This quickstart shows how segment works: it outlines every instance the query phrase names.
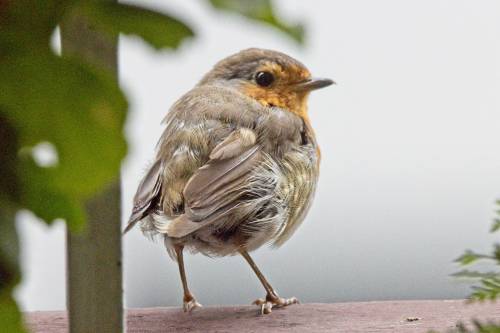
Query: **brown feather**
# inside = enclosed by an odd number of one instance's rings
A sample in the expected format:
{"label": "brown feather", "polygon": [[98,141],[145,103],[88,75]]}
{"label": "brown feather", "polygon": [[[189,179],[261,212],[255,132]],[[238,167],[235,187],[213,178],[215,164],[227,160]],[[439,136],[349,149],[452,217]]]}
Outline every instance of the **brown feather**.
{"label": "brown feather", "polygon": [[161,175],[163,167],[161,160],[157,160],[150,168],[142,180],[134,197],[134,201],[133,210],[128,222],[128,224],[123,233],[127,233],[133,226],[150,212],[158,202],[159,198],[158,196],[160,192],[162,180]]}
{"label": "brown feather", "polygon": [[[169,252],[178,245],[209,255],[221,256],[235,254],[242,248],[250,251],[270,241],[279,246],[290,237],[303,220],[313,198],[319,170],[319,151],[307,114],[307,93],[297,93],[286,83],[297,83],[311,76],[303,65],[287,56],[276,52],[254,49],[245,51],[220,63],[194,88],[175,103],[165,118],[165,129],[158,143],[157,159],[161,165],[154,165],[145,177],[138,190],[128,230],[139,220],[144,233],[163,236]],[[272,71],[277,77],[273,87],[257,87],[251,76],[258,70]],[[245,78],[234,78],[233,74],[237,69]]]}

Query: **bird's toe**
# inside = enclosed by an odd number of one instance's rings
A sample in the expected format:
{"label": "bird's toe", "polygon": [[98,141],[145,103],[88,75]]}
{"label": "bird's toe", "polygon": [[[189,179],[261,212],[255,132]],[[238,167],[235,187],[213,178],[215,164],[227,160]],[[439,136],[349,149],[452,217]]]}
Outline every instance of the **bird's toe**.
{"label": "bird's toe", "polygon": [[252,304],[260,306],[261,310],[261,314],[267,314],[271,313],[273,308],[278,307],[282,307],[294,304],[299,304],[299,300],[295,297],[287,298],[282,298],[276,295],[269,295],[264,299],[265,298],[260,298],[254,301]]}
{"label": "bird's toe", "polygon": [[194,309],[203,307],[202,306],[202,305],[193,298],[194,299],[192,299],[188,301],[184,301],[183,306],[184,312],[188,312],[189,313],[193,311]]}
{"label": "bird's toe", "polygon": [[290,298],[279,298],[278,303],[277,305],[282,306],[286,306],[294,304],[298,304],[300,303],[298,299],[296,297],[292,297]]}

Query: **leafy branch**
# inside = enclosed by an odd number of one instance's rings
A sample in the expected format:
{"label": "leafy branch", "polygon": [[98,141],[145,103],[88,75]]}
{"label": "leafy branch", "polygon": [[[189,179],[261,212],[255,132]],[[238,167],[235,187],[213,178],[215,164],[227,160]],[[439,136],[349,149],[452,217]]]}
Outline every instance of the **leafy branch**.
{"label": "leafy branch", "polygon": [[[110,0],[28,0],[0,1],[0,299],[0,327],[7,332],[23,332],[22,319],[12,295],[13,288],[22,280],[18,262],[18,239],[15,226],[15,215],[21,209],[28,209],[47,223],[63,217],[72,233],[84,228],[86,217],[84,206],[86,202],[115,181],[119,174],[120,163],[127,151],[127,144],[123,134],[128,105],[126,97],[120,88],[116,76],[112,75],[103,64],[68,50],[71,56],[54,54],[50,47],[51,37],[58,26],[75,17],[83,17],[93,29],[109,37],[110,43],[121,33],[140,37],[155,49],[177,49],[185,39],[195,36],[193,30],[182,21],[168,14]],[[274,13],[271,0],[254,2],[237,1],[212,1],[215,9],[236,12],[260,22],[273,26],[297,40],[302,40],[302,27],[282,21]],[[53,147],[57,155],[57,162],[49,165],[38,164],[34,154],[40,143],[46,143]]]}
{"label": "leafy branch", "polygon": [[[497,268],[497,270],[491,271],[481,271],[465,269],[453,274],[454,277],[473,279],[477,284],[472,287],[473,291],[469,298],[468,302],[473,302],[496,301],[500,296],[500,243],[495,243],[491,254],[483,254],[468,250],[454,261],[458,263],[462,266],[467,266],[482,262],[493,263]],[[490,322],[483,322],[476,320],[471,320],[472,328],[468,328],[464,323],[458,323],[456,329],[449,331],[451,333],[500,333],[500,323]],[[494,233],[500,230],[500,209],[496,210],[497,216],[490,231]],[[500,207],[500,199],[495,203]]]}
{"label": "leafy branch", "polygon": [[271,0],[254,0],[250,1],[246,0],[209,0],[213,7],[226,11],[236,13],[253,20],[261,22],[269,25],[286,34],[297,42],[301,44],[304,42],[304,27],[300,24],[291,24],[286,22],[276,15]]}
{"label": "leafy branch", "polygon": [[[498,298],[500,294],[500,270],[496,271],[483,272],[477,271],[462,270],[452,275],[456,277],[469,278],[476,280],[480,284],[473,286],[473,292],[470,296],[470,301],[477,301],[494,300]],[[490,262],[500,267],[500,244],[496,243],[493,247],[492,254],[487,254],[477,253],[470,250],[464,251],[466,252],[454,261],[463,266],[471,265],[480,262]],[[491,231],[493,233],[497,232],[500,228],[500,210],[495,211],[498,216],[494,221]],[[496,202],[500,208],[500,200]]]}
{"label": "leafy branch", "polygon": [[[472,327],[468,327],[463,323],[458,323],[455,329],[447,331],[449,333],[500,333],[500,326],[499,326],[493,322],[481,322],[477,320],[472,320],[470,325],[468,325]],[[438,333],[433,331],[428,332],[431,333]]]}

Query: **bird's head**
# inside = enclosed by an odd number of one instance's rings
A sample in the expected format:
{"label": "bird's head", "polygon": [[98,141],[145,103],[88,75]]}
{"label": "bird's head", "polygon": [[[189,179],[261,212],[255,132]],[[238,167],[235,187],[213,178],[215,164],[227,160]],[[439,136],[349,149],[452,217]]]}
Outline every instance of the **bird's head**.
{"label": "bird's head", "polygon": [[333,81],[329,79],[312,78],[308,69],[300,62],[280,52],[262,49],[253,48],[241,51],[218,62],[210,72],[206,74],[199,84],[218,84],[231,87],[252,98],[265,106],[276,106],[296,114],[307,119],[307,97],[311,91],[331,85]]}

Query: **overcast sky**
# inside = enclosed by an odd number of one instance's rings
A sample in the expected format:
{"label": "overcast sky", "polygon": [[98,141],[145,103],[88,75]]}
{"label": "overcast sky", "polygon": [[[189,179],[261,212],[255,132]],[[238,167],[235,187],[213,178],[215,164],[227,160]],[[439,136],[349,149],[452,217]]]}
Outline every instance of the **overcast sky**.
{"label": "overcast sky", "polygon": [[[282,296],[296,296],[304,302],[328,302],[357,300],[455,298],[464,297],[469,290],[468,285],[455,282],[448,275],[458,268],[450,263],[466,248],[488,250],[494,238],[487,233],[493,217],[494,200],[500,197],[500,25],[500,3],[496,0],[433,0],[275,1],[282,15],[290,19],[303,21],[307,27],[307,44],[303,49],[273,30],[235,17],[214,12],[202,1],[169,1],[151,0],[140,2],[183,18],[195,28],[198,37],[175,52],[157,53],[136,38],[122,38],[120,53],[121,81],[131,100],[131,112],[126,126],[131,151],[123,166],[123,219],[129,218],[132,197],[148,162],[152,159],[156,142],[162,130],[160,122],[174,101],[193,86],[210,67],[221,58],[248,47],[272,48],[292,55],[307,65],[314,75],[333,78],[339,85],[313,93],[310,100],[310,116],[323,152],[320,182],[315,202],[305,222],[288,243],[278,250],[259,249],[253,257]],[[48,228],[26,213],[19,216],[22,245],[24,281],[17,295],[26,311],[65,308],[64,227],[60,223]],[[182,292],[176,264],[169,259],[160,243],[149,242],[136,229],[124,238],[124,265],[126,302],[129,307],[180,306]],[[192,290],[202,304],[246,304],[265,294],[247,264],[239,257],[216,259],[188,255],[186,261],[188,278]]]}

